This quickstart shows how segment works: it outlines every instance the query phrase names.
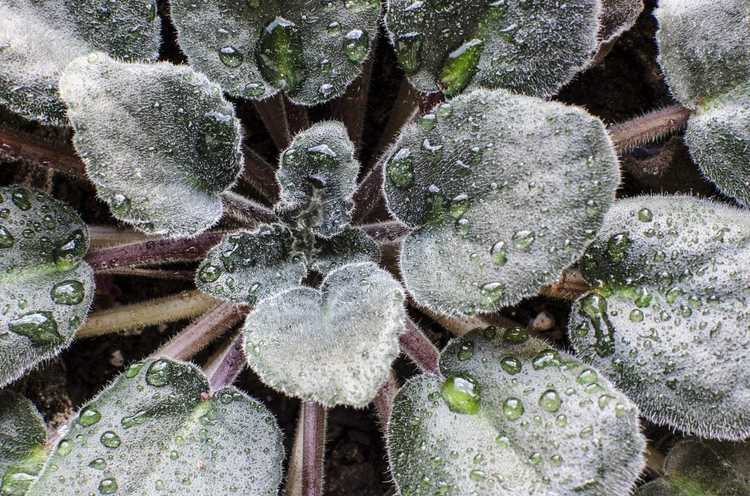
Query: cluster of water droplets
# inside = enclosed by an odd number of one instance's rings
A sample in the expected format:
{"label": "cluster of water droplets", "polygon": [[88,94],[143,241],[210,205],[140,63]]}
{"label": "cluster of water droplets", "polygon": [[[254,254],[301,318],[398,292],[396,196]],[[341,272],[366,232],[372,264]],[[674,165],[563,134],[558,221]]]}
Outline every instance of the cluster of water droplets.
{"label": "cluster of water droplets", "polygon": [[231,5],[216,1],[196,3],[191,0],[175,1],[172,10],[174,21],[178,29],[180,44],[194,66],[221,84],[230,94],[255,99],[264,99],[281,90],[299,103],[310,105],[326,101],[340,94],[360,73],[362,65],[369,55],[372,41],[377,33],[377,23],[380,13],[380,2],[375,0],[334,0],[318,2],[311,6],[309,2],[285,2],[282,9],[276,3],[238,0]]}
{"label": "cluster of water droplets", "polygon": [[391,424],[389,454],[392,471],[403,494],[418,495],[530,494],[551,493],[613,494],[627,491],[638,477],[644,440],[639,432],[636,409],[626,397],[617,391],[593,369],[529,336],[523,328],[501,329],[489,328],[476,331],[449,344],[441,355],[441,370],[445,377],[423,376],[409,381],[396,398]]}

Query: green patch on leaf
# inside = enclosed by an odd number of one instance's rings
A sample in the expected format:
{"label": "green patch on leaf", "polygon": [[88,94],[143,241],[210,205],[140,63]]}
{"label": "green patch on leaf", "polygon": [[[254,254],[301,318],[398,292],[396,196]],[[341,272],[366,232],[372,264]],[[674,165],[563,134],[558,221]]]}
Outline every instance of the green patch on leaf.
{"label": "green patch on leaf", "polygon": [[175,66],[167,63],[149,64],[127,64],[115,61],[100,52],[76,59],[66,70],[60,82],[60,93],[68,108],[68,115],[75,130],[74,145],[85,163],[88,176],[97,187],[98,196],[109,204],[114,216],[144,232],[172,237],[191,237],[218,223],[224,211],[219,194],[230,188],[244,165],[240,150],[241,132],[232,105],[223,98],[221,88],[187,66]]}
{"label": "green patch on leaf", "polygon": [[401,267],[408,290],[418,303],[455,316],[494,311],[537,293],[542,286],[557,279],[563,269],[576,261],[601,225],[603,216],[613,201],[620,177],[617,159],[602,122],[580,109],[499,90],[479,90],[460,96],[436,109],[429,119],[429,127],[416,122],[406,127],[385,161],[385,191],[389,209],[398,219],[416,229],[404,239],[401,254]]}
{"label": "green patch on leaf", "polygon": [[687,196],[644,196],[617,201],[608,214],[602,229],[582,260],[583,276],[597,288],[576,302],[570,319],[569,332],[573,346],[583,358],[601,370],[638,404],[645,416],[652,421],[705,437],[720,439],[741,439],[750,435],[750,363],[748,359],[750,314],[747,303],[750,280],[750,216],[746,211]]}
{"label": "green patch on leaf", "polygon": [[337,405],[366,406],[386,381],[393,361],[399,355],[399,336],[403,332],[405,320],[404,295],[399,283],[389,274],[370,262],[345,266],[328,274],[319,290],[305,287],[296,288],[259,303],[246,320],[244,328],[246,357],[250,366],[267,385],[288,395],[317,402],[329,407]]}
{"label": "green patch on leaf", "polygon": [[571,356],[553,349],[535,338],[518,339],[518,331],[514,330],[512,340],[504,337],[509,330],[487,328],[451,341],[441,354],[440,371],[442,375],[421,375],[409,380],[397,395],[389,424],[388,454],[393,477],[402,494],[417,496],[436,496],[567,494],[598,495],[628,494],[642,469],[645,441],[640,432],[637,408],[604,378]]}
{"label": "green patch on leaf", "polygon": [[260,101],[283,91],[293,102],[304,105],[316,105],[341,95],[358,76],[377,36],[380,2],[367,0],[340,1],[336,2],[281,1],[240,2],[229,0],[212,0],[201,2],[176,0],[171,3],[172,18],[177,28],[179,43],[194,67],[219,83],[231,95]]}
{"label": "green patch on leaf", "polygon": [[0,384],[2,386],[13,381],[38,363],[56,355],[71,343],[75,333],[83,323],[93,300],[94,292],[93,270],[82,260],[89,248],[87,227],[73,210],[43,193],[18,186],[0,187]]}
{"label": "green patch on leaf", "polygon": [[390,39],[396,50],[399,62],[414,86],[422,92],[444,91],[447,96],[453,96],[468,88],[504,88],[516,92],[538,96],[552,95],[588,63],[597,45],[598,17],[602,6],[598,0],[576,0],[562,5],[544,0],[513,0],[490,2],[486,0],[450,1],[435,0],[431,1],[394,0],[389,3],[386,23]]}
{"label": "green patch on leaf", "polygon": [[152,60],[157,58],[160,41],[160,21],[156,15],[156,0],[125,0],[114,2],[95,0],[62,1],[56,0],[4,0],[0,6],[0,103],[24,117],[55,125],[65,125],[65,107],[58,94],[58,81],[65,67],[74,59],[94,51],[103,51],[116,58],[127,61]]}
{"label": "green patch on leaf", "polygon": [[231,386],[209,394],[208,380],[196,367],[167,359],[149,360],[130,368],[81,410],[62,439],[58,442],[38,480],[29,491],[28,496],[75,496],[95,494],[190,494],[196,496],[228,496],[238,494],[253,496],[275,496],[281,483],[284,452],[281,433],[275,419],[265,406]]}

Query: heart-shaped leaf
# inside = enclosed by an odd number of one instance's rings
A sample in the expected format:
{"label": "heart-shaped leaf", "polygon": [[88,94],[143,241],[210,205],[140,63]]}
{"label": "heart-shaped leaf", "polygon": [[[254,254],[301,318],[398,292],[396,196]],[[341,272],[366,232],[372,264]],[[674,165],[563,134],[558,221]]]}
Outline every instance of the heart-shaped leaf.
{"label": "heart-shaped leaf", "polygon": [[94,297],[93,271],[82,259],[88,249],[89,244],[87,228],[75,211],[45,194],[18,186],[0,187],[0,387],[13,381],[38,363],[56,355],[72,342],[74,335],[85,319]]}
{"label": "heart-shaped leaf", "polygon": [[604,372],[639,405],[644,415],[652,421],[705,437],[721,439],[740,439],[750,436],[750,332],[750,313],[747,302],[750,279],[750,215],[745,211],[689,196],[639,197],[618,201],[608,214],[603,228],[583,258],[582,269],[587,280],[596,284],[596,290],[578,300],[572,311],[569,328],[572,344],[582,357]]}
{"label": "heart-shaped leaf", "polygon": [[745,496],[750,494],[750,446],[748,442],[738,443],[690,440],[685,440],[676,444],[668,454],[665,464],[666,476],[641,487],[638,492],[638,496]]}
{"label": "heart-shaped leaf", "polygon": [[324,280],[320,290],[304,287],[297,288],[260,302],[246,320],[244,330],[246,355],[250,366],[267,385],[288,395],[314,401],[329,407],[344,405],[364,407],[374,398],[380,388],[387,380],[392,361],[399,355],[399,337],[403,330],[405,321],[404,295],[398,282],[389,274],[371,263],[362,263],[343,267],[330,273]]}
{"label": "heart-shaped leaf", "polygon": [[746,206],[750,206],[750,78],[747,83],[742,84],[723,95],[704,102],[689,119],[685,140],[689,147],[692,156],[703,172],[724,193],[733,197]]}
{"label": "heart-shaped leaf", "polygon": [[543,0],[493,0],[433,1],[391,0],[386,17],[386,25],[400,63],[413,85],[422,92],[442,91],[449,97],[457,95],[466,88],[504,88],[517,92],[539,96],[551,95],[589,63],[597,44],[601,4],[600,0],[575,0],[566,2],[563,9],[559,3]]}
{"label": "heart-shaped leaf", "polygon": [[226,235],[220,244],[211,250],[199,267],[196,278],[196,285],[202,291],[215,297],[237,303],[252,304],[299,285],[306,274],[305,254],[295,241],[292,232],[284,226],[275,224],[260,226],[254,231]]}
{"label": "heart-shaped leaf", "polygon": [[714,2],[685,0],[661,0],[655,12],[659,25],[657,36],[659,48],[659,61],[673,95],[685,106],[695,109],[706,98],[714,98],[742,83],[750,81],[750,7],[746,0],[723,0]]}
{"label": "heart-shaped leaf", "polygon": [[347,0],[343,2],[312,2],[300,0],[272,1],[248,1],[212,0],[197,2],[190,0],[172,0],[171,5],[172,18],[177,28],[180,46],[189,58],[191,64],[217,82],[230,94],[255,100],[265,99],[283,90],[296,104],[316,105],[341,95],[358,76],[377,36],[380,5],[379,0]]}
{"label": "heart-shaped leaf", "polygon": [[34,406],[28,399],[10,391],[0,391],[0,493],[4,496],[23,496],[42,468],[46,457],[44,446],[47,435],[44,421]]}
{"label": "heart-shaped leaf", "polygon": [[317,124],[297,135],[290,146],[283,152],[276,176],[281,186],[280,199],[275,208],[282,217],[304,229],[310,229],[321,236],[330,237],[343,231],[350,224],[352,205],[351,196],[355,188],[360,165],[354,156],[354,147],[343,124],[339,122],[325,122]]}
{"label": "heart-shaped leaf", "polygon": [[240,148],[241,132],[231,104],[224,99],[219,87],[188,67],[168,64],[128,64],[115,61],[100,52],[76,59],[65,71],[60,83],[60,93],[68,108],[68,115],[75,130],[74,144],[86,165],[88,175],[97,187],[98,196],[109,204],[114,216],[149,234],[160,234],[172,237],[189,237],[208,229],[222,217],[223,207],[219,194],[231,187],[244,166]]}
{"label": "heart-shaped leaf", "polygon": [[557,278],[564,268],[576,260],[600,226],[620,181],[618,162],[602,122],[580,109],[500,90],[490,91],[480,90],[460,96],[405,128],[385,164],[385,191],[389,208],[403,222],[417,229],[404,239],[401,254],[401,268],[408,291],[422,305],[447,314],[468,314],[493,311],[516,303]]}
{"label": "heart-shaped leaf", "polygon": [[61,1],[57,0],[4,0],[0,6],[0,104],[25,117],[48,124],[65,125],[65,107],[57,93],[58,80],[65,67],[75,58],[97,50],[104,51],[119,59],[131,61],[156,59],[160,42],[160,20],[156,17],[156,0],[122,0],[115,2],[96,0]]}
{"label": "heart-shaped leaf", "polygon": [[392,474],[402,494],[415,496],[526,495],[566,495],[575,494],[605,496],[628,494],[642,469],[645,441],[639,429],[637,408],[605,379],[571,356],[553,349],[541,341],[529,337],[523,328],[503,329],[488,328],[451,341],[441,355],[440,370],[445,376],[421,375],[409,380],[397,395],[390,420],[388,452]]}
{"label": "heart-shaped leaf", "polygon": [[210,395],[208,381],[197,367],[167,359],[149,360],[131,367],[81,410],[63,439],[58,442],[38,480],[29,491],[28,496],[67,496],[121,494],[189,494],[193,496],[229,496],[237,494],[252,496],[276,496],[281,481],[284,452],[281,433],[273,416],[263,405],[232,387],[224,388]]}

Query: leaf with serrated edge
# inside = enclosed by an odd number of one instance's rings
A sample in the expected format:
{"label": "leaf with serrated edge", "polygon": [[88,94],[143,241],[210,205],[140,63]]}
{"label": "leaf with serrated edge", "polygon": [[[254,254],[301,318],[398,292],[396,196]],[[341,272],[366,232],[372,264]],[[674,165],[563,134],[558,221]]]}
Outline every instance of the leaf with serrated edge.
{"label": "leaf with serrated edge", "polygon": [[361,73],[363,63],[369,55],[378,34],[379,0],[350,0],[334,2],[312,2],[299,0],[273,1],[255,1],[211,0],[200,2],[189,0],[172,0],[171,5],[172,18],[177,28],[179,43],[192,65],[219,83],[231,95],[257,100],[268,98],[283,90],[293,102],[304,105],[316,105],[341,95]]}
{"label": "leaf with serrated edge", "polygon": [[693,440],[682,440],[670,450],[665,463],[665,476],[641,487],[638,492],[638,496],[747,496],[750,492],[750,443],[746,442],[739,443]]}
{"label": "leaf with serrated edge", "polygon": [[582,269],[587,281],[597,284],[597,289],[577,301],[572,310],[569,327],[571,342],[581,356],[605,373],[640,406],[644,416],[653,421],[705,437],[720,439],[738,439],[750,436],[750,369],[748,363],[750,312],[747,305],[747,289],[750,285],[750,215],[746,211],[689,196],[645,196],[618,201],[607,215],[604,226],[582,260]]}
{"label": "leaf with serrated edge", "polygon": [[388,377],[391,364],[399,353],[399,336],[403,332],[405,319],[404,295],[398,282],[389,274],[370,262],[345,266],[329,274],[324,280],[320,289],[301,287],[260,302],[246,320],[244,330],[246,356],[250,366],[265,384],[288,395],[317,402],[328,407],[339,405],[364,407],[373,399]]}
{"label": "leaf with serrated edge", "polygon": [[601,18],[602,24],[600,31],[600,44],[608,43],[613,41],[633,26],[644,8],[643,0],[603,0],[603,10]]}
{"label": "leaf with serrated edge", "polygon": [[604,496],[628,494],[642,469],[645,440],[640,433],[637,408],[605,379],[570,355],[553,350],[546,344],[525,334],[525,329],[489,329],[475,331],[450,342],[440,357],[440,370],[444,377],[428,374],[409,379],[397,395],[389,422],[388,455],[392,474],[401,494],[415,496],[466,496],[478,494],[518,496],[546,494]]}
{"label": "leaf with serrated edge", "polygon": [[111,59],[101,52],[77,59],[66,68],[60,83],[60,93],[68,108],[68,115],[75,130],[74,145],[86,165],[87,174],[97,188],[98,197],[109,204],[114,216],[149,234],[158,234],[176,238],[196,235],[217,223],[224,212],[220,194],[232,186],[243,167],[240,126],[231,104],[224,99],[220,87],[186,66],[176,66],[168,63],[146,64],[126,64]]}
{"label": "leaf with serrated edge", "polygon": [[89,247],[88,229],[75,211],[44,193],[19,186],[0,187],[0,379],[0,387],[13,381],[41,361],[51,358],[70,345],[75,333],[85,320],[95,293],[93,271],[82,259]]}
{"label": "leaf with serrated edge", "polygon": [[252,304],[299,285],[307,273],[304,253],[296,247],[294,238],[290,230],[281,224],[259,226],[255,231],[234,233],[224,236],[222,242],[211,250],[199,267],[196,276],[196,285],[202,291],[215,297],[236,303]]}
{"label": "leaf with serrated edge", "polygon": [[281,188],[279,201],[275,207],[281,216],[289,221],[311,229],[321,236],[330,237],[343,231],[351,221],[352,200],[351,196],[355,188],[360,165],[354,156],[354,146],[348,136],[346,129],[342,123],[330,121],[317,124],[297,135],[290,146],[282,153],[276,176]]}
{"label": "leaf with serrated edge", "polygon": [[309,269],[314,270],[322,274],[327,274],[332,271],[346,265],[371,261],[376,263],[380,257],[380,248],[376,242],[360,229],[349,228],[330,238],[316,238],[314,250],[308,255]]}
{"label": "leaf with serrated edge", "polygon": [[208,381],[197,367],[167,359],[149,360],[132,366],[79,412],[65,436],[58,442],[38,480],[30,489],[28,496],[76,496],[94,494],[187,494],[193,496],[228,496],[238,494],[253,496],[276,496],[281,481],[284,452],[281,432],[274,417],[265,406],[231,386],[219,390],[210,395]]}
{"label": "leaf with serrated edge", "polygon": [[696,1],[692,0],[661,0],[655,14],[659,24],[657,38],[659,49],[658,59],[674,97],[687,107],[695,109],[704,98],[714,98],[740,84],[750,80],[750,4],[745,0]]}
{"label": "leaf with serrated edge", "polygon": [[33,404],[26,398],[10,391],[0,391],[0,495],[23,496],[42,468],[46,457],[44,446],[47,437],[46,428],[43,419]]}
{"label": "leaf with serrated edge", "polygon": [[733,197],[746,206],[750,206],[750,81],[718,97],[704,102],[690,118],[685,136],[691,155],[702,171],[722,192]]}
{"label": "leaf with serrated edge", "polygon": [[100,0],[61,1],[57,0],[3,0],[0,4],[0,103],[21,116],[48,124],[65,125],[65,107],[57,93],[58,81],[63,70],[73,59],[97,50],[104,51],[119,59],[132,61],[157,59],[160,40],[160,21],[156,13],[156,0],[123,0],[105,3]]}
{"label": "leaf with serrated edge", "polygon": [[442,90],[451,97],[467,88],[504,88],[516,92],[538,96],[551,96],[589,63],[597,44],[601,0],[569,0],[562,9],[558,3],[545,0],[510,0],[499,2],[480,0],[415,2],[411,0],[390,0],[386,22],[391,42],[395,47],[400,62],[413,85],[422,92]]}
{"label": "leaf with serrated edge", "polygon": [[455,315],[494,311],[537,293],[542,286],[557,279],[564,268],[575,262],[601,225],[604,214],[613,201],[620,178],[618,161],[602,122],[581,109],[498,90],[478,90],[458,97],[416,123],[408,125],[391,151],[385,166],[385,190],[388,207],[397,218],[416,229],[404,239],[401,254],[401,268],[407,289],[418,303],[440,312]]}

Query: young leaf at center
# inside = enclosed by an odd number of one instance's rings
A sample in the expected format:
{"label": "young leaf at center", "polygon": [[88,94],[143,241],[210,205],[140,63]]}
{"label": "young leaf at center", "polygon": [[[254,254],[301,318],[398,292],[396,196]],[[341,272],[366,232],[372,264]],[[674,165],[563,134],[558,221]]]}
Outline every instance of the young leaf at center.
{"label": "young leaf at center", "polygon": [[149,64],[127,64],[116,61],[99,52],[76,59],[67,67],[60,83],[60,93],[68,108],[68,114],[75,131],[74,144],[86,165],[88,176],[97,187],[97,195],[109,205],[114,216],[149,234],[160,234],[175,238],[193,236],[215,225],[224,213],[220,194],[232,186],[244,166],[240,149],[241,129],[231,104],[225,100],[219,87],[188,67],[165,63]]}
{"label": "young leaf at center", "polygon": [[291,396],[314,401],[329,407],[341,404],[363,408],[371,401],[388,378],[391,364],[399,353],[399,337],[404,328],[405,318],[404,295],[399,283],[389,274],[370,262],[345,266],[328,274],[319,290],[305,287],[294,289],[260,302],[246,320],[244,330],[246,355],[250,366],[266,384]]}
{"label": "young leaf at center", "polygon": [[640,406],[644,416],[653,421],[704,437],[719,439],[740,439],[750,436],[750,310],[747,305],[750,283],[750,214],[742,210],[689,196],[644,196],[618,201],[608,213],[603,228],[582,259],[582,272],[596,290],[579,299],[573,307],[569,327],[571,342],[581,356],[605,373]]}
{"label": "young leaf at center", "polygon": [[195,366],[166,359],[149,360],[131,366],[100,394],[84,406],[63,438],[58,442],[38,480],[31,488],[27,496],[68,496],[122,494],[189,494],[193,496],[228,496],[239,494],[250,496],[276,496],[282,479],[283,446],[281,432],[274,418],[265,406],[233,387],[226,387],[210,394],[207,378]]}
{"label": "young leaf at center", "polygon": [[397,395],[389,423],[388,454],[393,477],[402,494],[417,496],[452,496],[491,495],[502,496],[569,495],[607,496],[628,494],[642,469],[645,441],[640,432],[637,408],[604,378],[571,356],[552,349],[542,341],[529,337],[523,329],[488,329],[475,331],[450,342],[440,356],[440,370],[444,377],[428,374],[409,379]]}
{"label": "young leaf at center", "polygon": [[537,293],[542,286],[555,280],[566,266],[577,260],[602,223],[603,216],[611,204],[620,178],[617,158],[602,122],[580,109],[499,90],[480,90],[459,96],[404,129],[385,162],[385,190],[388,207],[398,219],[416,229],[403,240],[400,265],[408,291],[419,303],[446,314],[469,314],[494,311]]}
{"label": "young leaf at center", "polygon": [[20,186],[0,187],[0,387],[16,379],[35,365],[56,355],[71,343],[75,333],[84,321],[94,298],[94,282],[93,271],[82,259],[89,247],[88,230],[76,212],[42,192],[32,191]]}

